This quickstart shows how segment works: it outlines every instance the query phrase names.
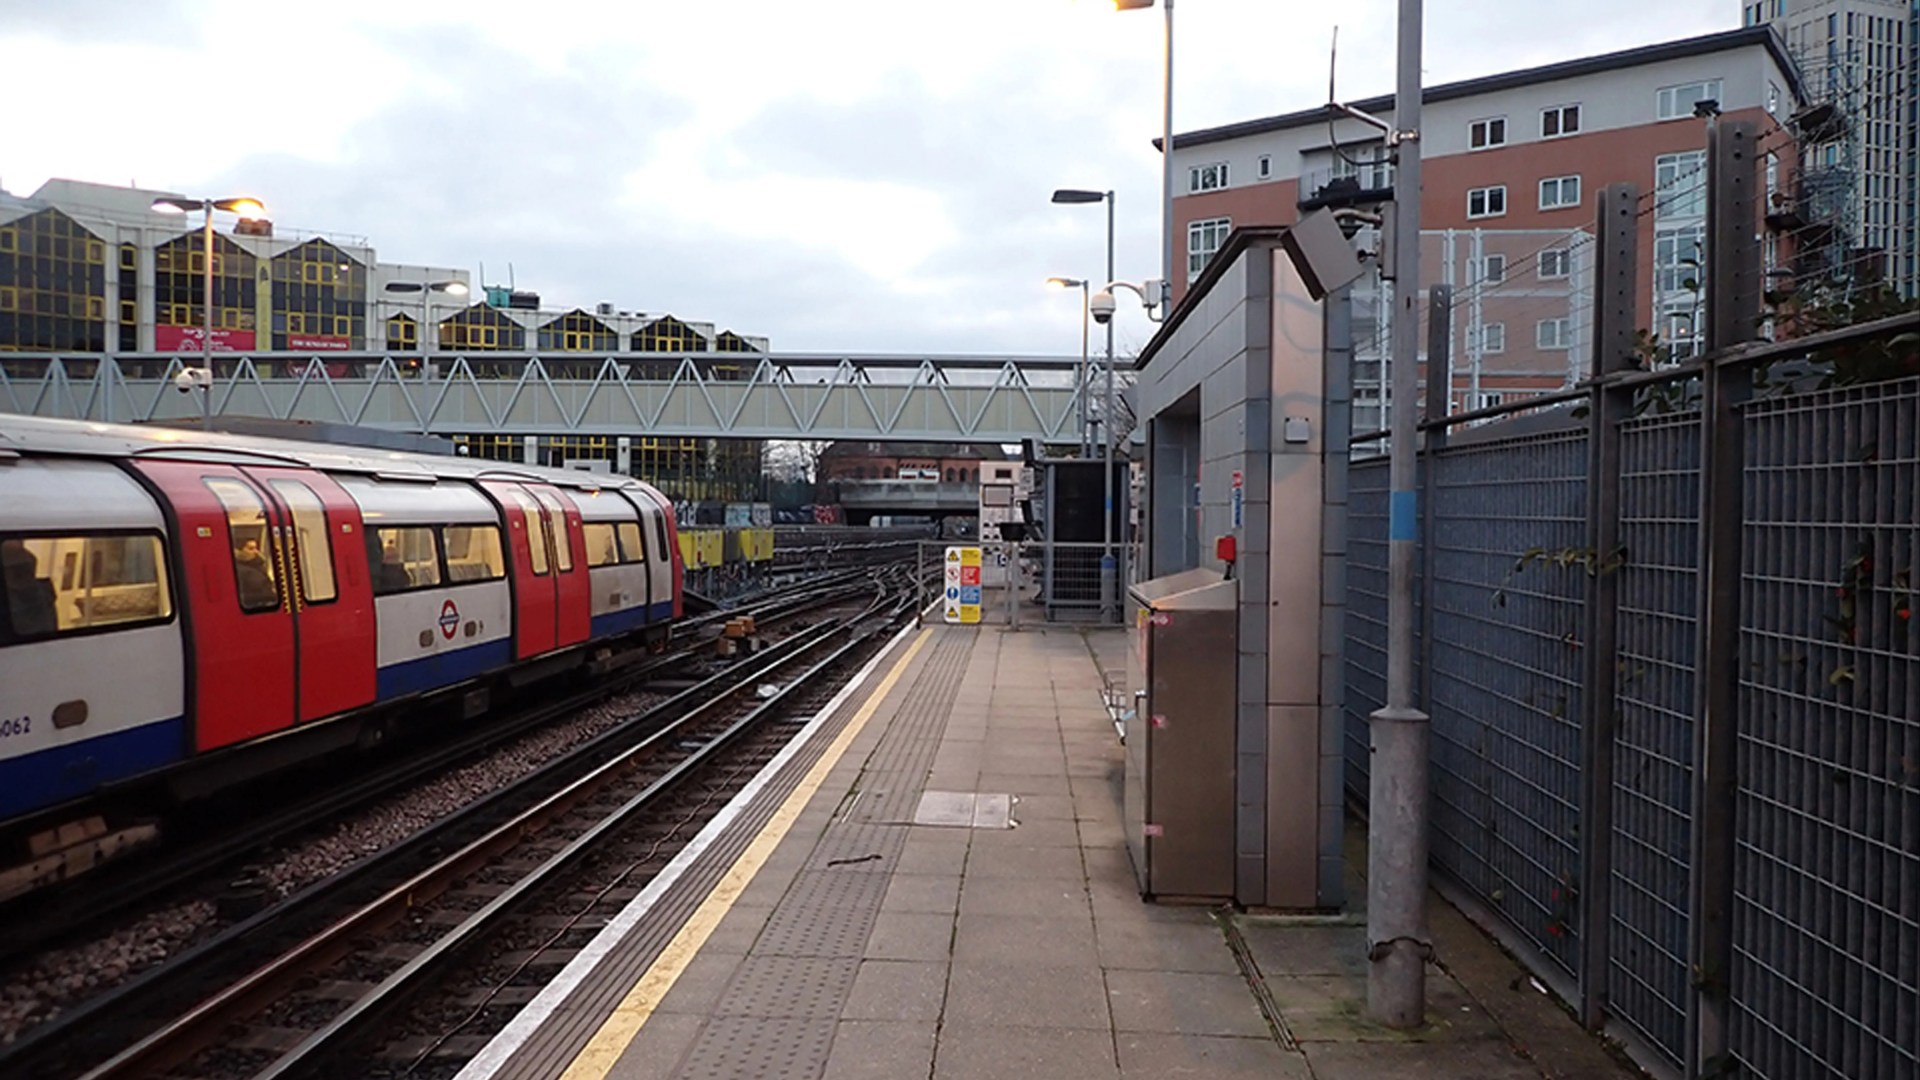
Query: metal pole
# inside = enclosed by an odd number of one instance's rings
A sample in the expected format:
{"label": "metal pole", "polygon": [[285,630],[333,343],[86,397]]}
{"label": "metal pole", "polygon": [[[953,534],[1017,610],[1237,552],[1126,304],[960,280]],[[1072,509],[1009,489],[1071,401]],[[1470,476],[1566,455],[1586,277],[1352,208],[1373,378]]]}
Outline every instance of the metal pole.
{"label": "metal pole", "polygon": [[[1173,192],[1172,124],[1173,110],[1174,0],[1163,0],[1165,14],[1163,136],[1163,186],[1162,203],[1163,259],[1161,317],[1166,315],[1166,302],[1170,300],[1172,291],[1174,242],[1172,201]],[[1109,265],[1108,281],[1113,279],[1113,267]]]}
{"label": "metal pole", "polygon": [[212,199],[204,199],[203,205],[203,375],[205,382],[202,388],[203,404],[203,430],[210,431],[212,416],[211,398],[214,385],[212,357],[213,327],[213,276],[214,242],[212,216],[214,207]]}
{"label": "metal pole", "polygon": [[1425,1019],[1425,962],[1429,952],[1426,906],[1430,718],[1414,706],[1414,595],[1418,532],[1417,451],[1419,244],[1422,0],[1400,0],[1395,115],[1391,140],[1395,148],[1393,316],[1389,612],[1387,697],[1385,707],[1371,715],[1372,765],[1370,769],[1368,899],[1368,1013],[1376,1021],[1392,1028],[1417,1028]]}
{"label": "metal pole", "polygon": [[1090,282],[1082,278],[1083,304],[1082,349],[1081,364],[1076,374],[1080,409],[1080,440],[1082,457],[1091,456],[1091,417],[1089,397],[1091,392],[1089,339],[1090,335]]}
{"label": "metal pole", "polygon": [[[1102,420],[1104,501],[1103,506],[1103,543],[1100,567],[1102,621],[1118,621],[1114,612],[1118,562],[1113,553],[1113,523],[1115,508],[1113,469],[1115,434],[1113,430],[1114,415],[1114,376],[1113,321],[1109,319],[1106,326],[1105,359],[1105,401]],[[1115,193],[1110,190],[1106,193],[1108,215],[1107,248],[1107,282],[1115,281]]]}

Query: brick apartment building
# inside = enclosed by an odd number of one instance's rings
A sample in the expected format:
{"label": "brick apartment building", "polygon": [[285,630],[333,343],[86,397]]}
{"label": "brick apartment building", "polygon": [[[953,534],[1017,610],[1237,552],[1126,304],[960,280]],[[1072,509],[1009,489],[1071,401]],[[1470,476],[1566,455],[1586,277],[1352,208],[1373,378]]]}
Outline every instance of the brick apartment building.
{"label": "brick apartment building", "polygon": [[[1808,96],[1780,37],[1763,25],[1426,88],[1424,103],[1421,284],[1454,287],[1453,406],[1466,409],[1567,385],[1583,371],[1589,346],[1595,193],[1611,183],[1634,182],[1641,191],[1641,320],[1672,352],[1688,352],[1703,302],[1698,265],[1705,228],[1704,122],[1695,115],[1699,102],[1716,101],[1723,118],[1757,122],[1769,199],[1787,189],[1798,154],[1786,125]],[[1180,298],[1236,225],[1284,225],[1331,199],[1385,200],[1391,193],[1392,170],[1377,130],[1317,108],[1174,136],[1175,299]],[[1355,430],[1375,429],[1385,406],[1386,288],[1376,281],[1355,288]],[[1372,115],[1391,119],[1391,96],[1352,103]],[[1765,244],[1771,270],[1782,254],[1772,238]]]}

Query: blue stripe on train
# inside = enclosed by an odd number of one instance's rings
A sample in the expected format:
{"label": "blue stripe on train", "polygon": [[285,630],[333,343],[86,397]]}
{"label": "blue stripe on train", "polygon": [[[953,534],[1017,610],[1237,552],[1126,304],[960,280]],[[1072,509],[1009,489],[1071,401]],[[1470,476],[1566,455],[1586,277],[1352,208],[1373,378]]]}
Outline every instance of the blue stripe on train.
{"label": "blue stripe on train", "polygon": [[98,786],[132,777],[173,763],[184,757],[185,735],[184,718],[176,717],[60,746],[0,760],[0,820],[85,795]]}
{"label": "blue stripe on train", "polygon": [[660,615],[651,613],[645,605],[593,616],[591,629],[592,637],[599,638],[621,634],[645,627],[660,619]]}
{"label": "blue stripe on train", "polygon": [[513,658],[510,638],[490,642],[378,668],[376,679],[376,698],[381,701],[446,686],[509,665]]}

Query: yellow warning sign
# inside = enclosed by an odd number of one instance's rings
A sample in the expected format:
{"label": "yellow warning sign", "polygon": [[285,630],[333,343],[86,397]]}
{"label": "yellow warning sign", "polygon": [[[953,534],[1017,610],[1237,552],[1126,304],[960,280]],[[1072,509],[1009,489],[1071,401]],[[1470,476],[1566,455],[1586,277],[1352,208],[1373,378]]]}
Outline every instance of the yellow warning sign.
{"label": "yellow warning sign", "polygon": [[951,623],[976,624],[981,621],[981,579],[982,549],[978,547],[956,547],[947,548],[945,562],[943,608],[945,620]]}

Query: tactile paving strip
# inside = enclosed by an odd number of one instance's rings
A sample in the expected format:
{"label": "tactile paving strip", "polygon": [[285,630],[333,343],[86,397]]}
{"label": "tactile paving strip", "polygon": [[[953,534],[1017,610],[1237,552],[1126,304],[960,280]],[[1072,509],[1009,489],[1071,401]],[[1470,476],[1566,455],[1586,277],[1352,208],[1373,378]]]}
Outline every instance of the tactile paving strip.
{"label": "tactile paving strip", "polygon": [[[834,1028],[847,997],[909,830],[897,824],[912,813],[946,727],[949,711],[976,638],[973,633],[941,632],[924,668],[906,692],[888,728],[863,766],[852,813],[828,826],[734,976],[713,1016],[687,1051],[674,1075],[682,1080],[754,1076],[814,1078],[825,1070]],[[790,1018],[793,1009],[805,1009],[805,1021]],[[823,1025],[825,1038],[818,1038],[813,1024]]]}

